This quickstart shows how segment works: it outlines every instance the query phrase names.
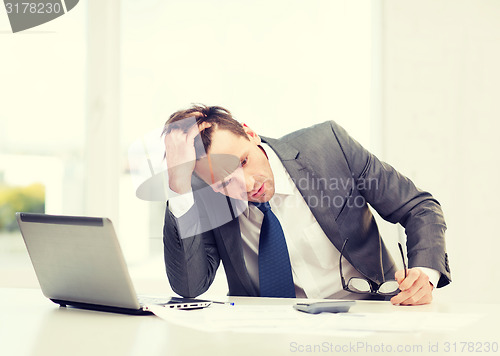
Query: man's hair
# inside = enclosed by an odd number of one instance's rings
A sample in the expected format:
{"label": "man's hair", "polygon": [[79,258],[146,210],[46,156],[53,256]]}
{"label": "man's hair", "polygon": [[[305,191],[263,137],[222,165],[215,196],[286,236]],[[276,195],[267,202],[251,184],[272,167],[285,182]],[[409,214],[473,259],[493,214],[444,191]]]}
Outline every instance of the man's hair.
{"label": "man's hair", "polygon": [[[190,120],[183,121],[194,116],[197,126],[205,122],[209,123],[213,126],[206,128],[200,132],[200,135],[195,138],[196,159],[200,159],[210,149],[212,142],[212,135],[215,129],[223,129],[229,131],[237,136],[241,136],[248,140],[247,135],[242,126],[238,121],[233,118],[229,110],[219,106],[208,106],[201,104],[196,104],[185,110],[180,110],[172,114],[166,122],[163,131],[163,136],[173,129],[183,129],[186,133],[192,126],[187,126],[186,122],[194,123]],[[202,142],[202,148],[199,141],[200,137]]]}

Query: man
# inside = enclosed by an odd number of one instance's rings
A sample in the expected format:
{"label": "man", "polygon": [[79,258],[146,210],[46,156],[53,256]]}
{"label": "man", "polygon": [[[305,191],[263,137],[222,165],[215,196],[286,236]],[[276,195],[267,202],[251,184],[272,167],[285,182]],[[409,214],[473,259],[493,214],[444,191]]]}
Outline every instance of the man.
{"label": "man", "polygon": [[[164,230],[164,249],[167,274],[173,290],[182,296],[195,297],[208,290],[222,259],[231,295],[323,298],[390,297],[393,304],[414,305],[431,303],[433,287],[442,287],[451,282],[444,237],[446,227],[439,203],[428,193],[420,190],[408,179],[367,151],[334,122],[327,122],[289,134],[280,139],[261,138],[245,124],[238,123],[225,108],[199,105],[173,114],[166,123],[164,132],[171,199],[167,202]],[[396,271],[394,262],[380,237],[377,226],[367,204],[371,205],[387,221],[404,225],[407,234],[408,269]],[[217,161],[217,157],[236,157],[238,167],[227,168],[231,159]],[[398,290],[390,286],[390,280],[396,278]]]}

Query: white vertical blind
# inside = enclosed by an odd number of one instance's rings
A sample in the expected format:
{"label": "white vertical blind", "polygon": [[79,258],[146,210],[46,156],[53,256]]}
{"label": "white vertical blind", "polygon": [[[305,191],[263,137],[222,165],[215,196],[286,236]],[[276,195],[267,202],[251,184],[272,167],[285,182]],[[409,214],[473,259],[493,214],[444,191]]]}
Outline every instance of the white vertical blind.
{"label": "white vertical blind", "polygon": [[85,211],[88,216],[105,216],[111,218],[119,227],[118,214],[119,199],[120,151],[120,117],[119,113],[120,105],[120,23],[119,0],[100,1],[96,0],[88,0],[87,34],[87,95],[85,156],[86,168],[86,190]]}

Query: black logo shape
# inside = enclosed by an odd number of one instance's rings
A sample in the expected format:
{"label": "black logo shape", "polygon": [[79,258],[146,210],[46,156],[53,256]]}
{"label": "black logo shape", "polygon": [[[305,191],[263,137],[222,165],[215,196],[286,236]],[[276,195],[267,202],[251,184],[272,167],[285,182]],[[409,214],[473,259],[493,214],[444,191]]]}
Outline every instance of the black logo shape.
{"label": "black logo shape", "polygon": [[32,0],[4,0],[4,2],[13,33],[19,32],[31,28],[41,25],[63,15],[72,9],[78,4],[79,0],[40,0],[36,1]]}

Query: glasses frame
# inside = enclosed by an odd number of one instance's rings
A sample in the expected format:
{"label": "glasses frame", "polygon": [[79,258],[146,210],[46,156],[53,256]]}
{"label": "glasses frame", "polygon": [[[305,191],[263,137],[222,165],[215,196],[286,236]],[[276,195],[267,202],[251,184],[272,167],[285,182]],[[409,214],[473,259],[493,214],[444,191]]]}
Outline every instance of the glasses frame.
{"label": "glasses frame", "polygon": [[[342,259],[344,250],[349,239],[347,238],[344,242],[340,253],[339,264],[339,268],[342,286],[344,290],[354,293],[359,294],[377,295],[386,296],[391,296],[396,295],[401,291],[398,289],[393,292],[387,293],[383,293],[379,291],[381,286],[388,281],[385,281],[379,284],[371,281],[366,278],[358,277],[351,277],[346,284],[342,268]],[[352,279],[362,279],[368,282],[370,287],[370,291],[364,292],[351,290],[349,287],[349,284]],[[399,249],[403,263],[404,271],[404,276],[406,280],[407,274],[407,267],[404,256],[402,245],[398,242]]]}

